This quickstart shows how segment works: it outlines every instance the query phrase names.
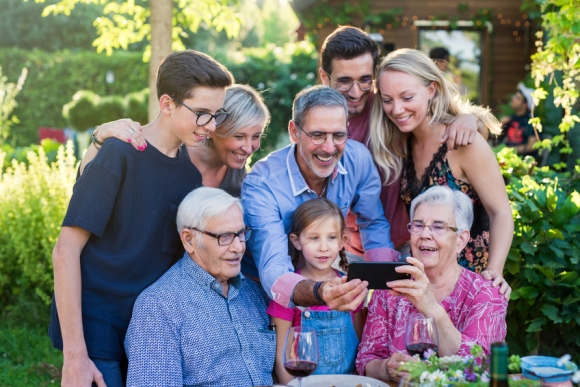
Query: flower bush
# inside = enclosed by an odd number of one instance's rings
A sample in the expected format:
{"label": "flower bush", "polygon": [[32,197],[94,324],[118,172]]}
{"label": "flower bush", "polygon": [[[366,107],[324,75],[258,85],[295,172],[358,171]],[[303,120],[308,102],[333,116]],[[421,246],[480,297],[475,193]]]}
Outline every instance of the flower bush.
{"label": "flower bush", "polygon": [[[419,361],[419,355],[415,355],[417,361],[405,362],[398,370],[409,374],[406,380],[409,384],[419,384],[423,386],[437,387],[452,386],[458,387],[465,386],[488,386],[489,380],[489,359],[485,354],[481,346],[476,344],[471,347],[470,356],[451,356],[439,357],[431,350],[426,351],[424,355],[426,361]],[[511,380],[509,384],[513,387],[530,387],[539,385],[536,381],[521,379],[523,380]]]}

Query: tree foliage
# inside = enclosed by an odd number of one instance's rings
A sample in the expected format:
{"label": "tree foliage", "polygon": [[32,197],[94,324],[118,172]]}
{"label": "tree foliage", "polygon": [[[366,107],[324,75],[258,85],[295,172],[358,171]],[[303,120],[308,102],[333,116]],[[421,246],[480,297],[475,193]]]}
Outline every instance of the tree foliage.
{"label": "tree foliage", "polygon": [[[547,78],[551,82],[557,82],[556,72],[562,72],[562,81],[553,88],[554,104],[563,108],[564,116],[559,126],[560,135],[554,136],[553,141],[543,140],[546,146],[561,146],[560,152],[564,154],[572,153],[568,135],[569,131],[574,127],[575,123],[580,122],[580,117],[573,112],[573,107],[579,96],[576,85],[580,80],[580,0],[545,0],[542,5],[542,31],[537,32],[537,52],[532,57],[532,75],[536,84],[536,90],[533,94],[536,104],[547,96],[547,91],[541,87],[541,83]],[[533,122],[541,131],[541,124],[539,118],[534,118]],[[560,164],[554,167],[558,168],[566,165]]]}
{"label": "tree foliage", "polygon": [[[98,52],[106,52],[109,56],[114,49],[127,49],[130,44],[151,40],[151,33],[149,1],[140,0],[128,0],[119,2],[102,0],[62,0],[56,3],[46,6],[43,12],[43,16],[63,14],[69,16],[78,3],[104,4],[103,14],[94,20],[94,24],[97,30],[98,37],[93,43]],[[188,32],[196,32],[202,24],[212,27],[219,31],[225,31],[228,37],[234,37],[239,33],[241,19],[232,5],[236,5],[238,0],[223,1],[217,0],[150,0],[157,2],[172,2],[174,6],[172,25],[173,50],[182,50],[186,48],[180,38],[188,36]],[[152,48],[148,45],[145,51],[145,60],[149,60]],[[36,2],[42,3],[46,0],[36,0]]]}

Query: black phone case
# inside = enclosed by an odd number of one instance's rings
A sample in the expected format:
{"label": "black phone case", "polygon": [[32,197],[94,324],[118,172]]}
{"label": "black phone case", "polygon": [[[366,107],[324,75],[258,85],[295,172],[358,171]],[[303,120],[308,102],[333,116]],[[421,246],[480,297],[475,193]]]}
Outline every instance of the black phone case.
{"label": "black phone case", "polygon": [[411,265],[406,262],[353,262],[349,264],[348,276],[346,280],[350,281],[352,279],[357,278],[368,281],[369,285],[368,286],[369,289],[390,289],[385,282],[411,278],[410,274],[395,272],[395,266]]}

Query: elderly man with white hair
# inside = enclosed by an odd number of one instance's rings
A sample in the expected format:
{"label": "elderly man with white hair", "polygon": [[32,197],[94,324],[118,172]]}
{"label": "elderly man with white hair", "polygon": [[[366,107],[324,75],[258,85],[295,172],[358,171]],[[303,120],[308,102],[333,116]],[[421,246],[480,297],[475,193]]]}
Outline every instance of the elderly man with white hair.
{"label": "elderly man with white hair", "polygon": [[260,286],[240,273],[241,261],[251,231],[244,226],[242,202],[220,189],[203,187],[192,191],[180,204],[177,215],[177,226],[186,252],[183,257],[157,281],[141,293],[135,304],[125,343],[129,363],[127,386],[230,386],[271,385],[275,350],[275,331],[269,329],[269,318],[266,313],[269,299]]}

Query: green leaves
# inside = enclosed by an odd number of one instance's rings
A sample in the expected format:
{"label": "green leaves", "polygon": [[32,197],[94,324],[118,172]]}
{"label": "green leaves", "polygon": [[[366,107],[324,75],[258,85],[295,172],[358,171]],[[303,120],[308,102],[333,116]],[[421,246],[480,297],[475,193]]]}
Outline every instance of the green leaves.
{"label": "green leaves", "polygon": [[505,177],[509,170],[507,189],[514,214],[515,230],[512,244],[506,265],[507,270],[504,274],[508,283],[512,284],[513,291],[508,310],[508,342],[516,348],[523,348],[526,353],[536,349],[541,353],[559,355],[562,347],[570,348],[570,353],[580,353],[580,348],[576,343],[576,335],[570,333],[578,330],[580,307],[580,241],[578,237],[580,231],[580,168],[574,172],[560,172],[547,168],[536,168],[531,160],[523,160],[503,149],[497,154]]}
{"label": "green leaves", "polygon": [[547,321],[543,318],[539,318],[532,321],[531,322],[528,326],[526,330],[528,332],[539,332],[543,329],[541,329],[542,325]]}
{"label": "green leaves", "polygon": [[[76,162],[71,142],[66,147],[60,145],[56,162],[49,164],[42,146],[38,153],[28,152],[28,165],[14,161],[10,167],[0,176],[0,271],[8,277],[0,277],[0,298],[5,306],[17,294],[34,292],[48,305],[53,288],[51,253],[60,230],[60,225],[64,216],[76,177]],[[0,160],[4,157],[0,151]]]}
{"label": "green leaves", "polygon": [[523,298],[532,299],[533,299],[537,297],[539,293],[538,289],[534,287],[529,286],[527,287],[523,287],[519,289],[515,289],[513,293],[516,293]]}
{"label": "green leaves", "polygon": [[[126,50],[130,44],[150,40],[150,8],[135,4],[135,0],[126,0],[122,2],[98,0],[62,0],[57,3],[46,7],[43,12],[43,16],[61,14],[70,15],[77,4],[82,3],[106,3],[102,16],[95,19],[94,24],[97,30],[98,37],[93,43],[99,53],[104,51],[110,56],[115,49]],[[173,49],[185,49],[180,38],[184,28],[195,33],[202,24],[215,28],[217,32],[224,30],[229,38],[235,37],[239,34],[242,21],[237,11],[238,0],[151,0],[162,6],[173,8],[172,29]],[[150,45],[145,50],[146,59],[150,54]],[[41,3],[45,0],[36,0]]]}
{"label": "green leaves", "polygon": [[556,323],[560,323],[562,322],[562,318],[560,316],[560,312],[558,308],[554,305],[551,305],[547,304],[542,307],[542,313]]}

